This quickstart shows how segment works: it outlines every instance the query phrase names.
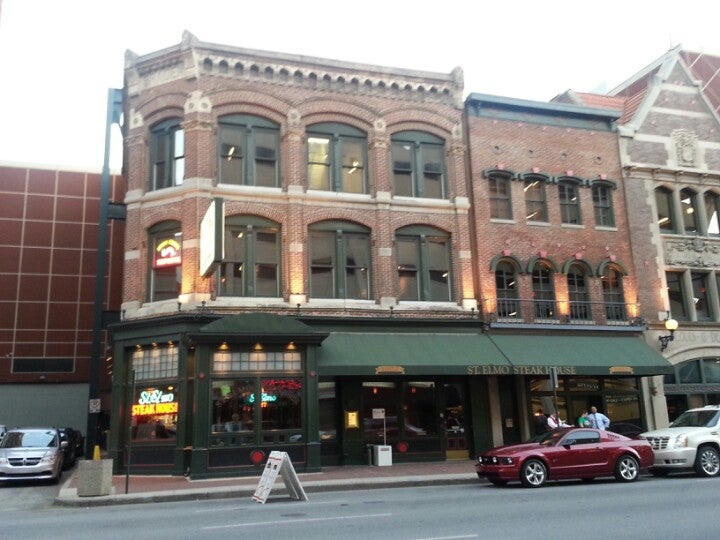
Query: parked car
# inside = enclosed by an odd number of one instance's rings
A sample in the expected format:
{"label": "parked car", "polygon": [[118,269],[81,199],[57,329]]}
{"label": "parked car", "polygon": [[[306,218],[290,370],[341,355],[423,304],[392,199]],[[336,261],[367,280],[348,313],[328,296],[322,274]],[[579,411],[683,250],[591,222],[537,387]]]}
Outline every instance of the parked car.
{"label": "parked car", "polygon": [[609,431],[587,428],[560,428],[534,437],[529,443],[497,447],[482,453],[478,458],[475,467],[479,478],[485,478],[497,487],[518,480],[526,487],[541,488],[548,480],[577,479],[589,481],[597,477],[613,476],[620,482],[630,482],[636,480],[641,470],[649,468],[653,462],[653,451],[648,441],[632,439]]}
{"label": "parked car", "polygon": [[608,430],[625,436],[631,438],[638,438],[643,431],[643,428],[637,425],[632,423],[620,422],[612,422]]}
{"label": "parked car", "polygon": [[0,443],[0,482],[15,480],[36,480],[47,479],[55,483],[59,482],[63,472],[64,450],[68,443],[61,440],[59,431],[54,428],[17,428],[8,430]]}
{"label": "parked car", "polygon": [[58,428],[60,435],[61,441],[67,441],[68,445],[64,447],[64,465],[65,469],[71,468],[76,462],[78,457],[82,457],[84,454],[84,438],[81,432],[73,428],[68,427]]}
{"label": "parked car", "polygon": [[720,475],[720,405],[710,405],[705,407],[692,409],[685,411],[667,428],[643,433],[641,437],[647,440],[654,450],[654,463],[650,471],[654,476],[665,476],[672,471],[682,471],[692,469],[700,476],[711,477]]}
{"label": "parked car", "polygon": [[4,425],[0,425],[0,440],[1,442],[4,436],[7,431],[7,427]]}

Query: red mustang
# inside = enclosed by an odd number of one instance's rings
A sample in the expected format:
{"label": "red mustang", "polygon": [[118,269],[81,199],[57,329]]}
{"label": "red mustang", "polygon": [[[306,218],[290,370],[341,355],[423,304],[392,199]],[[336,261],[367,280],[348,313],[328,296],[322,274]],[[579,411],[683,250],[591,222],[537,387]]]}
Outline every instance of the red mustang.
{"label": "red mustang", "polygon": [[619,481],[628,482],[636,480],[640,471],[653,466],[653,451],[648,441],[633,439],[608,431],[586,428],[561,428],[536,436],[528,443],[497,447],[484,452],[478,458],[475,466],[479,478],[487,478],[493,485],[500,486],[512,481],[519,481],[526,487],[542,487],[548,480],[575,479],[591,480],[596,477],[613,476]]}

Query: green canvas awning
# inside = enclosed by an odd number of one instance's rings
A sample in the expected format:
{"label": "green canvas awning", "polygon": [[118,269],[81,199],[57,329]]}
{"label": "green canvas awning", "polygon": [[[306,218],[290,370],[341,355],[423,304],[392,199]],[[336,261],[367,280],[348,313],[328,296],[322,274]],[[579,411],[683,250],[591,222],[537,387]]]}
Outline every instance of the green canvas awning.
{"label": "green canvas awning", "polygon": [[575,375],[638,375],[642,376],[672,373],[672,365],[657,351],[650,346],[639,336],[594,336],[491,334],[491,339],[512,365],[515,374],[545,374],[550,366],[558,366],[560,374]]}
{"label": "green canvas awning", "polygon": [[318,350],[318,370],[321,375],[469,375],[478,374],[484,370],[487,375],[490,365],[495,369],[507,369],[511,366],[485,334],[466,333],[331,333]]}

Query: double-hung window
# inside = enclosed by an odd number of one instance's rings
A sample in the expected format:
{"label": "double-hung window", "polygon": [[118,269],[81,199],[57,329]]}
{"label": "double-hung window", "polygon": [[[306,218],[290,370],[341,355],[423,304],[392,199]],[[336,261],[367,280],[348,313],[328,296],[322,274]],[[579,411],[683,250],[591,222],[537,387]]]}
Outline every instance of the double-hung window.
{"label": "double-hung window", "polygon": [[218,127],[219,148],[218,153],[218,172],[219,182],[226,184],[272,187],[278,187],[279,141],[279,129],[276,124],[263,118],[246,115],[230,115],[220,119]]}
{"label": "double-hung window", "polygon": [[322,222],[309,227],[310,296],[314,298],[357,299],[370,299],[371,272],[370,257],[370,231],[364,227],[352,223],[342,222]]}
{"label": "double-hung window", "polygon": [[592,319],[592,315],[587,280],[587,273],[584,267],[579,264],[574,264],[568,269],[567,280],[568,290],[570,302],[569,309],[570,320],[585,321]]}
{"label": "double-hung window", "polygon": [[518,177],[523,181],[523,189],[525,202],[526,220],[537,222],[548,222],[548,218],[546,194],[546,184],[550,179],[547,175],[539,174],[523,174]]}
{"label": "double-hung window", "polygon": [[615,227],[612,192],[615,186],[611,182],[595,181],[592,185],[592,193],[595,221],[595,226],[606,227]]}
{"label": "double-hung window", "polygon": [[150,150],[151,168],[150,191],[181,185],[184,178],[184,132],[178,119],[170,119],[155,125],[150,132]]}
{"label": "double-hung window", "polygon": [[684,233],[688,235],[694,235],[699,233],[698,212],[698,197],[696,192],[689,188],[685,188],[680,191],[680,198],[683,226]]}
{"label": "double-hung window", "polygon": [[179,223],[174,221],[166,221],[153,226],[148,232],[148,245],[151,249],[150,254],[148,289],[148,301],[152,302],[162,300],[177,299],[181,292],[182,276],[182,235]]}
{"label": "double-hung window", "polygon": [[397,263],[400,300],[444,302],[452,300],[450,282],[450,238],[446,233],[430,227],[411,227],[400,228],[396,233],[396,257]]}
{"label": "double-hung window", "polygon": [[558,180],[558,191],[560,206],[561,218],[561,222],[565,224],[581,224],[580,203],[580,196],[579,189],[580,181],[577,179],[566,177]]}
{"label": "double-hung window", "polygon": [[622,281],[623,275],[621,271],[613,266],[608,266],[601,276],[601,280],[606,319],[608,321],[623,321],[627,320],[627,313],[624,298],[623,285]]}
{"label": "double-hung window", "polygon": [[219,280],[218,295],[223,296],[252,297],[280,297],[280,228],[278,224],[256,216],[233,216],[226,219],[225,228],[225,257],[219,269]]}
{"label": "double-hung window", "polygon": [[556,313],[554,283],[554,272],[551,266],[545,261],[537,261],[534,265],[532,271],[532,278],[534,309],[534,313],[535,319],[556,319]]}
{"label": "double-hung window", "polygon": [[508,220],[512,219],[511,190],[510,181],[512,177],[512,173],[499,170],[497,171],[490,171],[485,173],[488,183],[488,197],[490,205],[490,217],[496,219],[504,219]]}
{"label": "double-hung window", "polygon": [[497,264],[495,271],[495,276],[497,300],[497,316],[503,318],[520,318],[518,297],[517,274],[514,265],[507,261],[502,261]]}
{"label": "double-hung window", "polygon": [[443,199],[447,197],[447,189],[445,185],[444,142],[435,136],[421,132],[408,131],[395,134],[392,139],[393,187],[395,196],[419,197]]}
{"label": "double-hung window", "polygon": [[308,127],[307,147],[308,151],[308,189],[353,193],[366,193],[366,135],[361,131],[345,124],[323,123]]}

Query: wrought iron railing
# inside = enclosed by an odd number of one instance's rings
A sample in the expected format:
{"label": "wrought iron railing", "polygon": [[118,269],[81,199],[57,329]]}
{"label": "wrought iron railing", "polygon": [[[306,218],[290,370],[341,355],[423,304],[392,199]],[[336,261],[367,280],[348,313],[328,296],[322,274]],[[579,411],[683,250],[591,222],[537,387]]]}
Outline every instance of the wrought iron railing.
{"label": "wrought iron railing", "polygon": [[531,324],[567,324],[590,325],[633,325],[638,324],[638,318],[630,315],[638,311],[636,305],[616,302],[566,301],[510,298],[487,299],[484,302],[484,312],[487,322],[518,323]]}

